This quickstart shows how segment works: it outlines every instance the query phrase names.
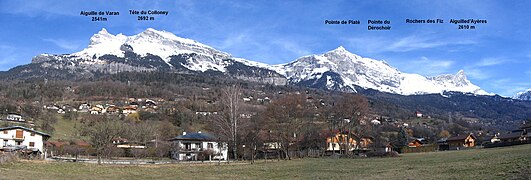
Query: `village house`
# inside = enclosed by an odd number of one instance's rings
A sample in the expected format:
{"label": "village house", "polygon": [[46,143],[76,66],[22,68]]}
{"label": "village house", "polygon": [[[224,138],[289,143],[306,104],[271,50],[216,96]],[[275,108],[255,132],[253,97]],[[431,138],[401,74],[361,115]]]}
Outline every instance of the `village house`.
{"label": "village house", "polygon": [[484,146],[488,144],[491,144],[500,142],[500,138],[499,140],[497,133],[496,135],[486,135],[478,136],[477,138],[476,145],[480,145]]}
{"label": "village house", "polygon": [[345,150],[352,151],[355,149],[356,145],[356,139],[355,141],[352,134],[349,138],[347,134],[343,133],[337,133],[332,137],[328,137],[326,138],[327,148],[326,150],[329,151],[341,151]]}
{"label": "village house", "polygon": [[114,105],[107,105],[106,112],[109,114],[115,114],[120,112],[120,108]]}
{"label": "village house", "polygon": [[25,121],[22,117],[21,115],[17,114],[8,114],[6,118],[7,120],[16,121]]}
{"label": "village house", "polygon": [[58,109],[57,112],[59,114],[65,114],[66,112],[62,109]]}
{"label": "village house", "polygon": [[106,109],[101,105],[97,105],[90,108],[90,114],[101,114],[106,112]]}
{"label": "village house", "polygon": [[422,141],[418,139],[415,139],[413,140],[408,143],[408,147],[412,147],[414,148],[423,146],[423,145]]}
{"label": "village house", "polygon": [[253,117],[253,113],[242,113],[238,116],[240,116],[240,118],[245,119],[249,119]]}
{"label": "village house", "polygon": [[493,136],[491,136],[490,141],[490,143],[496,143],[501,142],[501,141],[498,136],[500,135],[497,134]]}
{"label": "village house", "polygon": [[[367,149],[372,142],[371,138],[366,137],[362,138],[360,138],[354,134],[351,133],[350,137],[345,133],[337,133],[332,137],[327,137],[326,140],[327,146],[326,151],[342,151],[346,150],[350,151],[359,150],[367,150]],[[359,139],[360,143],[355,139]]]}
{"label": "village house", "polygon": [[130,106],[125,106],[122,111],[122,114],[127,115],[134,113],[138,112],[137,111],[137,107],[136,106],[128,105]]}
{"label": "village house", "polygon": [[208,116],[213,114],[216,115],[219,113],[215,112],[208,112],[198,111],[194,113],[197,115]]}
{"label": "village house", "polygon": [[525,123],[520,126],[520,129],[514,130],[512,132],[508,133],[498,134],[497,139],[498,137],[499,142],[506,143],[518,142],[531,140],[531,133],[527,132],[530,130],[531,130],[531,123]]}
{"label": "village house", "polygon": [[118,137],[119,138],[114,138],[112,141],[113,144],[116,145],[117,148],[126,149],[145,149],[146,147],[146,145],[141,143],[133,142],[130,141],[124,138]]}
{"label": "village house", "polygon": [[283,149],[282,148],[282,143],[278,140],[278,136],[273,135],[271,130],[265,131],[259,131],[257,136],[264,140],[264,142],[262,142],[262,148],[259,148],[258,153],[260,157],[269,158],[278,157],[279,153],[279,150]]}
{"label": "village house", "polygon": [[57,105],[53,104],[54,105],[44,105],[43,108],[49,110],[56,110],[60,109]]}
{"label": "village house", "polygon": [[146,99],[144,104],[143,108],[150,108],[157,109],[157,103],[155,101],[148,99]]}
{"label": "village house", "polygon": [[263,145],[264,150],[276,150],[274,151],[281,149],[281,147],[282,147],[280,142],[276,141],[272,141],[270,142],[264,142]]}
{"label": "village house", "polygon": [[132,102],[131,103],[130,101],[129,106],[137,108],[141,105],[137,102],[135,101]]}
{"label": "village house", "polygon": [[423,117],[423,114],[421,112],[417,111],[415,112],[415,116],[419,118]]}
{"label": "village house", "polygon": [[470,147],[474,147],[476,144],[476,138],[474,135],[470,134],[466,134],[464,135],[454,136],[447,139],[446,141],[449,147],[449,149],[459,149],[465,147],[465,148]]}
{"label": "village house", "polygon": [[80,113],[81,112],[89,112],[90,110],[90,104],[84,103],[82,104],[78,107]]}
{"label": "village house", "polygon": [[173,159],[184,161],[207,160],[227,160],[228,150],[228,146],[226,142],[222,140],[217,136],[199,131],[200,132],[194,133],[189,133],[183,132],[183,134],[171,139],[170,140],[175,148],[171,153]]}
{"label": "village house", "polygon": [[0,128],[0,149],[6,150],[7,148],[14,147],[25,147],[33,151],[37,151],[41,153],[44,152],[44,143],[51,137],[48,134],[28,128],[20,126],[12,126]]}
{"label": "village house", "polygon": [[503,134],[498,135],[498,140],[499,138],[500,142],[514,142],[521,141],[525,140],[525,137],[521,131],[516,131],[518,132],[514,132]]}

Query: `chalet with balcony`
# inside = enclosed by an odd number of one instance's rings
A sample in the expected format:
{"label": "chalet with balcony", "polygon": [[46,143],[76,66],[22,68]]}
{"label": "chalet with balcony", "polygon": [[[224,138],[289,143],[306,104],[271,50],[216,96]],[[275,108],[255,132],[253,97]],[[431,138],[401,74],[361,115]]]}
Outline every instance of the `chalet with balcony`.
{"label": "chalet with balcony", "polygon": [[183,134],[171,139],[170,140],[174,147],[171,153],[173,159],[184,161],[211,160],[227,160],[228,151],[228,147],[227,143],[217,136],[199,131],[195,133],[189,133],[183,132]]}
{"label": "chalet with balcony", "polygon": [[350,151],[359,150],[367,150],[369,146],[372,142],[372,138],[368,137],[365,137],[361,138],[356,135],[352,133],[351,133],[349,137],[348,133],[336,133],[335,135],[331,137],[327,137],[326,140],[327,147],[326,151],[342,151],[346,150]]}
{"label": "chalet with balcony", "polygon": [[0,128],[0,149],[5,150],[14,147],[24,147],[30,150],[41,152],[44,152],[44,143],[51,137],[48,134],[28,128],[20,126],[12,126]]}
{"label": "chalet with balcony", "polygon": [[470,134],[466,134],[464,135],[454,136],[447,139],[446,141],[449,147],[449,149],[456,149],[463,148],[474,147],[476,144],[476,139],[477,139],[474,135]]}

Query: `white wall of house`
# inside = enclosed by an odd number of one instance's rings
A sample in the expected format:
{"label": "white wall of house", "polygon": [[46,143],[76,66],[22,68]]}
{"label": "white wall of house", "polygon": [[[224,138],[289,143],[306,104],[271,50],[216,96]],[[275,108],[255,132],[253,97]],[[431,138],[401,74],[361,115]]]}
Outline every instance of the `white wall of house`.
{"label": "white wall of house", "polygon": [[[6,130],[0,131],[0,148],[11,145],[11,146],[20,145],[24,145],[28,147],[29,149],[31,148],[35,148],[39,150],[41,152],[43,152],[44,142],[43,136],[39,134],[30,132],[23,129],[9,129],[11,130]],[[23,131],[22,138],[16,138],[16,133],[18,131]]]}
{"label": "white wall of house", "polygon": [[122,112],[122,114],[128,115],[133,113],[137,113],[137,110],[129,109],[123,109]]}
{"label": "white wall of house", "polygon": [[[341,148],[341,145],[340,143],[334,142],[331,142],[327,143],[327,151],[335,151],[346,150],[343,148]],[[354,144],[350,144],[350,148],[347,150],[351,151],[355,150],[357,146],[356,143],[352,143]],[[347,144],[345,143],[343,144],[342,144],[344,148]]]}

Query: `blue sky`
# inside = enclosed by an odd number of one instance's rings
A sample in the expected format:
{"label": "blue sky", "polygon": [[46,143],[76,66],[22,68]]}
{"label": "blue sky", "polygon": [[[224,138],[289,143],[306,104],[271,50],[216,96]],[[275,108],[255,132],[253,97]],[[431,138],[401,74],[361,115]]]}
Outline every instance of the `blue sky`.
{"label": "blue sky", "polygon": [[[287,63],[303,55],[318,54],[343,46],[348,50],[359,55],[385,61],[404,72],[421,74],[427,76],[450,73],[454,74],[462,68],[473,83],[490,92],[508,96],[531,87],[531,41],[529,37],[531,26],[529,21],[531,1],[513,1],[509,3],[499,0],[454,1],[444,0],[422,1],[348,1],[229,1],[207,0],[196,1],[164,0],[160,1],[148,0],[116,1],[112,0],[78,1],[73,0],[65,1],[14,1],[0,0],[0,22],[2,26],[0,36],[0,70],[7,70],[13,67],[31,62],[32,57],[42,53],[63,54],[80,51],[87,46],[91,36],[103,27],[113,34],[135,35],[150,27],[171,32],[178,36],[193,39],[239,57],[271,64]],[[475,30],[458,30],[456,24],[405,24],[405,18],[414,19],[442,19],[447,22],[451,19],[471,18],[488,20],[488,24],[477,24]],[[168,16],[155,16],[155,21],[137,21],[135,16],[127,14],[129,9],[142,10],[169,10]],[[109,17],[107,22],[91,22],[90,17],[80,16],[80,11],[107,11],[119,11],[121,16]],[[391,20],[392,31],[367,31],[367,19]],[[359,20],[363,23],[357,26],[345,25],[325,25],[324,20],[347,20],[349,19]]]}

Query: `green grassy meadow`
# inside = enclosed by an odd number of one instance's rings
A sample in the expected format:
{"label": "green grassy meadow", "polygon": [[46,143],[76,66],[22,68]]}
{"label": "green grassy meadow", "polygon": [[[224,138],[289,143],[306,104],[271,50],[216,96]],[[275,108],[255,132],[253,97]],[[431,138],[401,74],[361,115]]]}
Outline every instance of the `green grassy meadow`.
{"label": "green grassy meadow", "polygon": [[57,120],[58,118],[58,120],[54,126],[55,130],[52,134],[51,139],[52,140],[56,141],[57,140],[67,140],[76,139],[80,138],[76,133],[78,130],[74,127],[82,125],[78,122],[80,121],[72,120],[67,120],[63,118],[64,117],[58,115]]}
{"label": "green grassy meadow", "polygon": [[33,161],[25,161],[0,165],[0,179],[531,179],[531,144],[517,146],[488,149],[479,149],[456,151],[404,154],[399,157],[391,158],[366,158],[350,159],[312,158],[298,159],[289,161],[285,160],[265,162],[261,159],[254,164],[242,163],[234,163],[229,165],[201,164],[140,165],[103,165],[76,163]]}

